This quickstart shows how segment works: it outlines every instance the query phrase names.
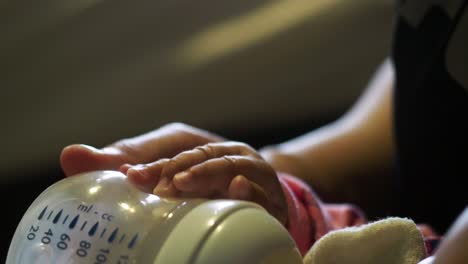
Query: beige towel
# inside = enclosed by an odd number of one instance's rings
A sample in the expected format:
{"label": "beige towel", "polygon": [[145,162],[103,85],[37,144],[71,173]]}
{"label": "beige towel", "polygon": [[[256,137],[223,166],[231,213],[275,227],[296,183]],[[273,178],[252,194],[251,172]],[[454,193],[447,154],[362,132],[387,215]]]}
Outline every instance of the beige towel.
{"label": "beige towel", "polygon": [[415,223],[409,219],[392,217],[357,227],[351,227],[330,232],[317,241],[305,256],[304,261],[305,264],[391,264],[416,264],[426,256],[426,251],[423,238]]}

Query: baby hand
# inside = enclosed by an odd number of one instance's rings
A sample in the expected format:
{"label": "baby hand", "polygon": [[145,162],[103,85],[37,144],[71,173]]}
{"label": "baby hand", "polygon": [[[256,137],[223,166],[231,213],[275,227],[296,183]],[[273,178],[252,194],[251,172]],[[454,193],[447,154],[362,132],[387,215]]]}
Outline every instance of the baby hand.
{"label": "baby hand", "polygon": [[171,158],[161,159],[151,163],[133,166],[129,165],[123,166],[122,170],[127,173],[130,180],[142,188],[148,191],[152,190],[154,194],[165,197],[227,198],[251,201],[260,204],[271,214],[284,224],[287,218],[287,206],[283,191],[275,171],[254,149],[245,144],[237,142],[218,142],[203,145],[190,150],[184,151]]}

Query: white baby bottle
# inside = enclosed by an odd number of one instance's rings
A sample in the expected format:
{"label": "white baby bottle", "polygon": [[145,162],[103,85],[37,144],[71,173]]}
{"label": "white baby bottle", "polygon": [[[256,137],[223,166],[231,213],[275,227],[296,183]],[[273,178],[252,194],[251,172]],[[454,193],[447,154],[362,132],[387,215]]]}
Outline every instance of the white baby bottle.
{"label": "white baby bottle", "polygon": [[302,263],[302,258],[287,230],[261,207],[253,203],[233,200],[177,199],[165,199],[141,191],[128,182],[125,175],[116,171],[97,171],[66,178],[54,184],[47,189],[36,199],[25,213],[16,230],[8,251],[7,264],[56,263],[92,263],[99,264],[110,263],[114,264],[147,263],[157,264],[184,263]]}

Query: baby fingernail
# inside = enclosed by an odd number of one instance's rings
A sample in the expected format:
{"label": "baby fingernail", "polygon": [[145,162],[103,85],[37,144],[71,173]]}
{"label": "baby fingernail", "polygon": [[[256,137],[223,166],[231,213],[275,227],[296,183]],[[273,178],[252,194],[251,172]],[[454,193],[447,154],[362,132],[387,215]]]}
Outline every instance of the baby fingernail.
{"label": "baby fingernail", "polygon": [[162,187],[158,185],[153,191],[153,193],[159,196],[163,197],[167,197],[167,198],[171,197],[175,197],[178,195],[178,191],[177,190],[172,184],[168,184],[166,187]]}
{"label": "baby fingernail", "polygon": [[169,187],[170,183],[168,179],[166,178],[162,178],[158,183],[154,189],[154,192],[157,193],[162,193]]}
{"label": "baby fingernail", "polygon": [[144,164],[136,164],[138,165],[134,165],[130,167],[135,170],[139,170],[139,171],[144,169],[148,166]]}
{"label": "baby fingernail", "polygon": [[103,152],[103,151],[92,146],[83,144],[79,144],[78,147],[86,150],[90,152],[95,153],[102,154]]}
{"label": "baby fingernail", "polygon": [[141,165],[134,165],[136,166],[131,166],[127,171],[127,175],[134,178],[137,177],[141,179],[142,180],[147,180],[150,178],[150,174],[149,176],[144,169],[145,166]]}
{"label": "baby fingernail", "polygon": [[189,174],[191,173],[183,171],[185,172],[180,172],[175,175],[174,178],[176,180],[180,182],[183,181],[181,182],[189,180]]}

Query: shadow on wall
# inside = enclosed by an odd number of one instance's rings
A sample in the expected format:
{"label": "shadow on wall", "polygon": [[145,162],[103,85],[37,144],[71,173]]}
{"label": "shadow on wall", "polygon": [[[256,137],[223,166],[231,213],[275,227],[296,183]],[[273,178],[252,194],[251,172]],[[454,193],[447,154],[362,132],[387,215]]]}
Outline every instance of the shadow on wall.
{"label": "shadow on wall", "polygon": [[73,3],[65,1],[47,0],[40,3],[29,1],[1,3],[0,12],[0,27],[3,37],[0,47],[0,86],[4,87],[1,116],[4,124],[0,137],[8,139],[4,146],[6,153],[0,160],[0,171],[11,171],[26,166],[35,167],[56,164],[60,148],[71,143],[80,142],[101,146],[119,138],[126,137],[152,129],[169,122],[182,121],[209,129],[249,133],[267,127],[280,127],[295,120],[308,120],[346,109],[360,93],[375,68],[387,54],[390,36],[392,7],[389,1],[376,1],[368,0],[262,1],[222,2],[210,0],[198,1],[141,1],[108,0]]}

